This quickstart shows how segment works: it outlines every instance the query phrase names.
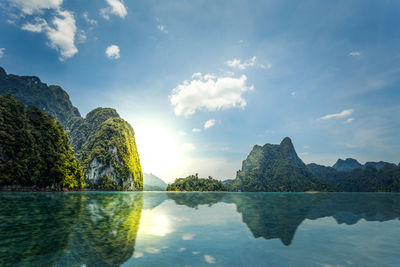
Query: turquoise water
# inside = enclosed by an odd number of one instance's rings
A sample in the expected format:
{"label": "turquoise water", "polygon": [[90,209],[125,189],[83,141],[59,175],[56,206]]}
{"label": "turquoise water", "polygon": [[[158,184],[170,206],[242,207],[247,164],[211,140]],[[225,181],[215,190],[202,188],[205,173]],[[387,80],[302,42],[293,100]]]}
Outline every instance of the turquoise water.
{"label": "turquoise water", "polygon": [[315,194],[279,193],[220,193],[86,192],[58,193],[5,193],[0,193],[0,266],[212,266],[400,266],[400,194],[380,193],[337,193]]}

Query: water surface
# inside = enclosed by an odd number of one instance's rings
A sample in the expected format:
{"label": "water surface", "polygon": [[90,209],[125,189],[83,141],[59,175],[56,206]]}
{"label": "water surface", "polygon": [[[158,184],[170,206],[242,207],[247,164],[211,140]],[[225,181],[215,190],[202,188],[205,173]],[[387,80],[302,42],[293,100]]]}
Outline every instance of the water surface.
{"label": "water surface", "polygon": [[193,266],[400,266],[400,194],[382,193],[337,193],[315,194],[289,193],[203,193],[107,192],[31,193],[5,192],[0,194],[0,266]]}

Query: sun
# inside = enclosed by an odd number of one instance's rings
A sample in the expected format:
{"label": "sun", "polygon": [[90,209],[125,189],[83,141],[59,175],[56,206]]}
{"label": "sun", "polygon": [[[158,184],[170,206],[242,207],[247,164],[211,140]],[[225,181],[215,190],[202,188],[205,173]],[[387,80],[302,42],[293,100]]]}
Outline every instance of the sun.
{"label": "sun", "polygon": [[161,124],[144,124],[135,126],[135,138],[139,154],[143,172],[151,172],[161,177],[162,179],[172,181],[175,177],[178,170],[185,166],[187,159],[182,150],[182,143],[179,136],[175,130],[160,126]]}

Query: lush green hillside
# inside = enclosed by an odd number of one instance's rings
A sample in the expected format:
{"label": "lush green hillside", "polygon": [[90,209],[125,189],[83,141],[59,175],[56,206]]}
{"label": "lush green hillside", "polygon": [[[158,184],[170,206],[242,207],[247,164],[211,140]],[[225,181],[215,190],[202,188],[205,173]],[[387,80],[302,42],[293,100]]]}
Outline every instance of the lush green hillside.
{"label": "lush green hillside", "polygon": [[228,182],[228,188],[233,191],[241,191],[254,192],[258,191],[273,192],[302,192],[311,190],[322,191],[333,191],[336,189],[325,181],[318,178],[310,172],[302,161],[297,155],[290,138],[287,137],[278,145],[267,144],[263,146],[255,145],[245,161],[243,161],[242,170],[237,172],[237,178],[232,182]]}
{"label": "lush green hillside", "polygon": [[81,118],[76,120],[71,126],[69,130],[69,135],[71,139],[71,143],[80,160],[83,152],[82,150],[86,143],[92,138],[96,135],[101,128],[104,122],[111,118],[119,118],[119,114],[117,113],[115,109],[109,108],[96,108],[87,114],[85,119]]}
{"label": "lush green hillside", "polygon": [[203,178],[198,178],[197,175],[192,175],[185,178],[180,178],[176,179],[174,183],[168,185],[167,190],[168,191],[227,191],[227,190],[226,186],[222,184],[222,182],[211,178],[211,177],[207,179]]}
{"label": "lush green hillside", "polygon": [[39,188],[49,188],[57,190],[66,189],[81,189],[84,185],[81,168],[77,162],[68,142],[68,138],[61,125],[50,116],[34,106],[25,108],[22,103],[18,101],[10,95],[0,95],[0,186],[25,186],[30,187],[35,186]]}
{"label": "lush green hillside", "polygon": [[41,82],[39,78],[31,76],[19,76],[5,73],[4,69],[0,68],[0,94],[9,93],[19,100],[26,106],[33,105],[53,116],[63,127],[68,134],[71,145],[78,160],[83,167],[85,177],[89,188],[101,189],[128,190],[142,190],[143,186],[141,166],[136,146],[134,134],[132,127],[125,121],[121,119],[116,111],[110,108],[98,108],[88,113],[86,118],[82,118],[79,113],[78,109],[73,106],[67,93],[60,86],[48,86]]}
{"label": "lush green hillside", "polygon": [[165,191],[168,185],[161,179],[153,174],[151,173],[143,173],[143,190],[146,191]]}

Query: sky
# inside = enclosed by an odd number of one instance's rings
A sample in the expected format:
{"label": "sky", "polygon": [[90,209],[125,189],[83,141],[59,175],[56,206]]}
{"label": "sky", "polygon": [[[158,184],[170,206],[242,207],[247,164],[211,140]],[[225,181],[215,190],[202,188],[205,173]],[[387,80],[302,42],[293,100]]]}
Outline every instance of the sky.
{"label": "sky", "polygon": [[400,1],[318,1],[265,1],[192,1],[176,0],[154,1],[101,0],[93,1],[63,0],[2,0],[0,4],[0,64],[8,73],[39,76],[44,83],[60,85],[70,96],[72,102],[84,116],[95,107],[112,107],[133,126],[143,171],[152,173],[169,182],[176,178],[198,173],[201,178],[211,176],[218,179],[232,179],[255,144],[278,143],[287,135],[291,138],[298,154],[304,162],[333,165],[338,158],[354,157],[361,162],[382,160],[396,163],[400,162]]}

